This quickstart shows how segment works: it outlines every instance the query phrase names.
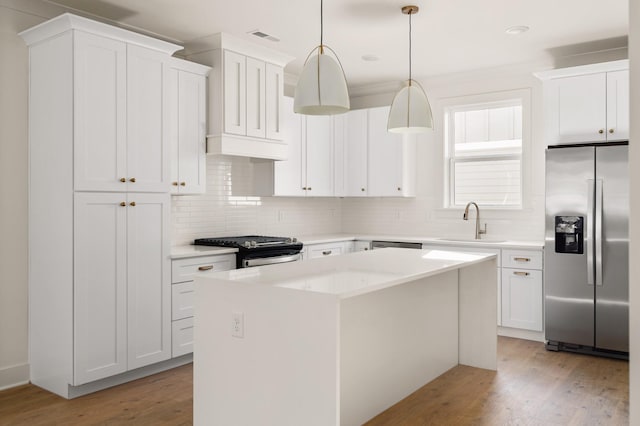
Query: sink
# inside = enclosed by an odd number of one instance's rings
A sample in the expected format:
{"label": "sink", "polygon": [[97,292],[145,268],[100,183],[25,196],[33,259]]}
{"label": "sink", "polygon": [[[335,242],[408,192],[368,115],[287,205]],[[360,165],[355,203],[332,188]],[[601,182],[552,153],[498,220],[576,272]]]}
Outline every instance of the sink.
{"label": "sink", "polygon": [[506,242],[506,240],[498,240],[484,239],[462,238],[436,238],[436,240],[446,242],[455,242],[474,243],[493,244],[497,244]]}

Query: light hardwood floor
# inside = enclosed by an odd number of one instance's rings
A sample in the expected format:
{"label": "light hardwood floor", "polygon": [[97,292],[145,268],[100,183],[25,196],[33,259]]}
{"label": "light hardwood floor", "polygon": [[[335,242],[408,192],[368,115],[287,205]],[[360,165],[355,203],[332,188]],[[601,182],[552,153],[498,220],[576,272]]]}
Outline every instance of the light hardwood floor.
{"label": "light hardwood floor", "polygon": [[[499,337],[498,373],[459,365],[370,421],[366,426],[397,425],[591,425],[619,426],[628,424],[628,362],[574,354],[547,352],[542,343]],[[0,425],[190,425],[192,421],[192,366],[188,365],[176,369],[73,400],[66,400],[31,385],[27,385],[0,392]]]}

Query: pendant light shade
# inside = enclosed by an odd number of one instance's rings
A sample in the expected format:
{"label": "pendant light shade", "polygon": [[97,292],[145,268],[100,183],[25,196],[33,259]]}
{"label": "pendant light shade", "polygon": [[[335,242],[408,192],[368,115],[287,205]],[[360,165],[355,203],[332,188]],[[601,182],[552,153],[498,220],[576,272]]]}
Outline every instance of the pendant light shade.
{"label": "pendant light shade", "polygon": [[416,81],[412,79],[411,66],[411,15],[417,13],[419,9],[417,6],[404,6],[401,13],[409,15],[409,78],[404,86],[395,96],[390,109],[387,128],[389,132],[398,133],[416,133],[425,132],[433,128],[433,120],[431,108],[426,94],[420,84]]}
{"label": "pendant light shade", "polygon": [[[294,102],[294,112],[309,115],[329,115],[345,113],[350,109],[350,103],[345,75],[339,60],[331,48],[323,44],[323,35],[322,0],[321,1],[321,36],[320,45],[314,48],[308,56],[295,89]],[[326,53],[331,53],[333,57]]]}
{"label": "pendant light shade", "polygon": [[403,88],[395,95],[388,118],[388,131],[396,133],[416,133],[425,132],[433,127],[433,121],[431,108],[425,92],[419,84],[415,81],[409,80]]}

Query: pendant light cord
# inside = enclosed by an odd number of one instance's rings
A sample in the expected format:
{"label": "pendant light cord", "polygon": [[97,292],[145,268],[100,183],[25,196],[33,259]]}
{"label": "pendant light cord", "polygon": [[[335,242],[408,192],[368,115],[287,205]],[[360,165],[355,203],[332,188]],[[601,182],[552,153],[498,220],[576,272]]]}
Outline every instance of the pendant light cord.
{"label": "pendant light cord", "polygon": [[321,13],[320,20],[321,31],[320,44],[320,49],[321,55],[323,52],[323,0],[321,0],[320,15]]}
{"label": "pendant light cord", "polygon": [[412,13],[410,10],[408,14],[409,16],[409,85],[411,85],[412,79],[412,44],[411,46],[412,40],[412,36],[411,38],[412,30],[411,23],[412,21],[411,17]]}

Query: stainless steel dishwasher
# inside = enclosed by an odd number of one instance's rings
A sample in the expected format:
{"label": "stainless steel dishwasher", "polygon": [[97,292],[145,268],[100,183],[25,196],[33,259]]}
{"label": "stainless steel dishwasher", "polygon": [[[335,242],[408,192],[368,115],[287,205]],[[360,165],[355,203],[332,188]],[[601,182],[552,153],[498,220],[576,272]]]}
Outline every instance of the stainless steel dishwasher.
{"label": "stainless steel dishwasher", "polygon": [[422,243],[408,242],[404,242],[382,241],[372,241],[372,249],[377,249],[390,247],[401,248],[422,249]]}

